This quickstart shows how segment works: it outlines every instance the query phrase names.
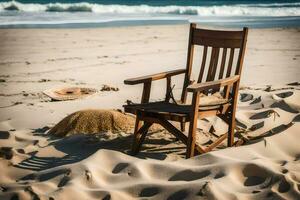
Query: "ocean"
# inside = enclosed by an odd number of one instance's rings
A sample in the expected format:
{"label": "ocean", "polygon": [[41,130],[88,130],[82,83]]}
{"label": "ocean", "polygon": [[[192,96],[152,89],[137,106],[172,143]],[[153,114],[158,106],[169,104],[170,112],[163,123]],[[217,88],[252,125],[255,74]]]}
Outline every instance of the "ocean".
{"label": "ocean", "polygon": [[232,27],[238,28],[245,26],[253,28],[288,27],[300,27],[300,0],[295,1],[289,0],[184,0],[152,0],[148,1],[136,0],[36,0],[29,0],[7,1],[0,0],[0,28],[71,28],[94,27],[119,26],[130,26],[160,24],[177,24],[193,22],[211,26]]}

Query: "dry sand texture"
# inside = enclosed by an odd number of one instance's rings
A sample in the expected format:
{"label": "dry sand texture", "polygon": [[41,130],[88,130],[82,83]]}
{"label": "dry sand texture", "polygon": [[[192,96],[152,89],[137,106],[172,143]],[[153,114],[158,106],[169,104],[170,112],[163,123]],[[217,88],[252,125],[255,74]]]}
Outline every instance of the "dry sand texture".
{"label": "dry sand texture", "polygon": [[[10,148],[1,148],[2,159],[0,163],[2,167],[1,190],[0,196],[9,199],[18,197],[22,199],[38,198],[43,199],[183,199],[298,199],[300,195],[299,185],[300,153],[299,148],[300,108],[299,97],[300,93],[299,86],[286,86],[282,88],[248,88],[242,90],[237,117],[240,122],[239,126],[244,137],[250,139],[248,145],[216,151],[187,160],[179,159],[184,153],[184,146],[165,132],[155,132],[146,140],[143,151],[139,154],[139,158],[135,158],[120,152],[128,153],[131,139],[130,134],[122,133],[116,136],[112,133],[106,132],[96,135],[87,135],[77,134],[61,139],[42,134],[48,129],[5,131],[1,131],[1,145]],[[217,121],[209,120],[204,127],[214,126],[219,127]],[[84,114],[103,112],[88,110]],[[78,112],[71,116],[78,116]],[[165,161],[160,161],[156,159],[165,159]],[[123,123],[121,118],[118,122]]]}
{"label": "dry sand texture", "polygon": [[[122,104],[128,99],[138,101],[141,94],[141,86],[126,87],[122,82],[126,78],[183,67],[185,62],[188,26],[178,25],[174,26],[158,26],[121,28],[57,30],[52,29],[26,30],[20,29],[0,30],[1,43],[0,50],[0,80],[0,156],[1,175],[0,180],[0,199],[236,199],[300,199],[300,149],[299,145],[300,115],[300,96],[299,83],[285,84],[299,81],[300,38],[299,29],[264,29],[250,30],[237,115],[239,131],[238,138],[246,142],[245,146],[216,151],[188,160],[181,159],[184,152],[184,146],[165,131],[153,130],[137,158],[127,155],[130,147],[131,133],[119,131],[105,131],[112,127],[100,126],[95,130],[106,130],[101,133],[93,135],[74,134],[85,131],[87,127],[70,126],[70,136],[63,138],[46,135],[48,130],[69,114],[85,109],[120,109]],[[45,90],[65,86],[73,86],[94,88],[99,92],[87,98],[71,101],[52,101],[41,93]],[[199,131],[212,131],[216,134],[221,134],[225,127],[221,121],[214,118],[200,121]],[[158,99],[163,96],[165,82],[158,82],[153,85],[152,100]],[[100,91],[104,84],[119,88],[119,91]],[[175,96],[180,90],[181,84],[179,77],[173,80],[176,85]],[[203,145],[211,140],[207,134],[197,140]],[[91,121],[90,126],[97,124]],[[111,119],[111,113],[106,115]]]}

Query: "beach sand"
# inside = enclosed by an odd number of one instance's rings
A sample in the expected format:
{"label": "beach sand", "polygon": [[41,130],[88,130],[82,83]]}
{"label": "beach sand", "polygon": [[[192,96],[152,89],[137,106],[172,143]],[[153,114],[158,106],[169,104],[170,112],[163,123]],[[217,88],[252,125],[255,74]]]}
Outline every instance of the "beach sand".
{"label": "beach sand", "polygon": [[[142,86],[127,86],[123,84],[123,79],[174,69],[185,68],[188,33],[188,25],[147,26],[89,29],[0,29],[0,168],[0,199],[239,199],[300,199],[300,148],[299,143],[300,131],[300,67],[300,29],[250,29],[242,77],[237,117],[239,131],[246,142],[244,146],[224,149],[224,145],[215,151],[186,160],[184,158],[185,146],[159,127],[154,127],[137,157],[129,156],[132,131],[121,132],[106,127],[105,131],[95,134],[77,134],[73,131],[66,137],[62,138],[47,134],[49,130],[68,115],[80,110],[99,109],[106,109],[119,117],[125,116],[130,118],[126,126],[132,126],[132,119],[119,111],[127,100],[140,101]],[[96,93],[82,99],[66,101],[52,101],[43,91],[63,87],[81,87],[97,89]],[[200,121],[199,126],[203,132],[198,140],[203,143],[207,142],[211,139],[206,133],[214,127],[215,134],[222,134],[225,125],[219,119],[209,118]],[[151,100],[163,99],[165,90],[165,81],[158,81],[153,84]],[[172,79],[175,85],[174,94],[178,96],[182,87],[182,75]],[[75,129],[82,131],[86,127]],[[118,88],[112,90],[107,87]]]}

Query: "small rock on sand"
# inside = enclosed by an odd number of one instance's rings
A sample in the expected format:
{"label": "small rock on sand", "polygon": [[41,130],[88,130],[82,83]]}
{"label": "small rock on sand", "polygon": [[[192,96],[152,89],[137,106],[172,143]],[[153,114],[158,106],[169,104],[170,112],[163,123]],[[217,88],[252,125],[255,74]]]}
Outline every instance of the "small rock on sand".
{"label": "small rock on sand", "polygon": [[100,91],[119,91],[119,88],[106,85],[103,85]]}

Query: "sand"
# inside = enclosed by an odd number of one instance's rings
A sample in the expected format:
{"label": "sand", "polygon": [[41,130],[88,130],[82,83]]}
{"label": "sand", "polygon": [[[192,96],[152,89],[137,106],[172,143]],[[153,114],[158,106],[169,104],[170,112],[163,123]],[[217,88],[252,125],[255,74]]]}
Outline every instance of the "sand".
{"label": "sand", "polygon": [[[299,29],[250,29],[243,73],[237,114],[238,130],[236,141],[243,146],[224,149],[224,144],[212,152],[186,160],[184,158],[185,146],[165,131],[152,130],[145,142],[141,152],[135,157],[130,156],[130,148],[132,131],[124,131],[119,126],[117,135],[112,127],[100,126],[95,128],[96,120],[100,119],[112,109],[121,109],[126,100],[139,102],[142,86],[127,86],[123,84],[123,79],[171,69],[183,68],[185,64],[188,30],[188,25],[173,25],[171,26],[150,26],[92,29],[1,29],[0,64],[0,165],[0,199],[241,199],[300,199],[300,149],[298,140],[300,132],[300,90],[299,81],[300,38]],[[84,87],[97,89],[97,93],[82,99],[67,101],[53,101],[41,92],[58,87]],[[68,136],[49,134],[49,130],[62,120],[61,128],[65,117],[75,112],[93,108],[93,114],[88,116],[88,122],[83,127],[71,126]],[[200,119],[198,143],[203,145],[212,139],[207,132],[212,131],[216,134],[222,134],[226,127],[218,118]],[[165,81],[159,81],[153,84],[151,100],[158,100],[164,97]],[[178,95],[182,86],[183,77],[179,76],[172,81],[175,85],[174,94]],[[131,128],[134,120],[131,116],[124,124]],[[103,85],[119,90],[102,90]],[[74,125],[78,122],[72,120],[65,124]],[[96,118],[92,117],[96,109],[98,114]],[[70,115],[77,119],[79,114]]]}

